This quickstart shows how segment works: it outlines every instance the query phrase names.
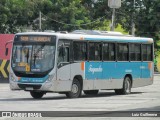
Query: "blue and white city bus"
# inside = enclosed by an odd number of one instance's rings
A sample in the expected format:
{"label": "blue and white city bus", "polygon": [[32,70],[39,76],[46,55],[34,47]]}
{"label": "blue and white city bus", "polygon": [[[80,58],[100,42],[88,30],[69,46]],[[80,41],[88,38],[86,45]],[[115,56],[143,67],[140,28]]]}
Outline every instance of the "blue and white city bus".
{"label": "blue and white city bus", "polygon": [[115,90],[115,94],[127,94],[131,93],[131,88],[140,87],[153,84],[153,38],[147,38],[128,36],[117,33],[109,33],[101,31],[76,31],[72,33],[31,32],[24,33],[20,33],[16,34],[14,38],[11,59],[10,75],[9,76],[10,86],[11,90],[22,90],[29,91],[33,98],[42,98],[42,96],[48,92],[54,92],[64,94],[70,98],[76,98],[81,96],[82,91],[86,94],[98,94],[99,90]]}

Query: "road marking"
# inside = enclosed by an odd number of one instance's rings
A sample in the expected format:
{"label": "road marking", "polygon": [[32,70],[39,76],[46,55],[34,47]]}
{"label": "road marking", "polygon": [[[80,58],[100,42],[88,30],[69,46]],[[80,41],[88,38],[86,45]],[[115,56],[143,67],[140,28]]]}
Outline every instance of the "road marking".
{"label": "road marking", "polygon": [[3,60],[0,66],[0,71],[2,74],[4,78],[8,78],[8,76],[5,71],[4,68],[6,64],[7,60]]}

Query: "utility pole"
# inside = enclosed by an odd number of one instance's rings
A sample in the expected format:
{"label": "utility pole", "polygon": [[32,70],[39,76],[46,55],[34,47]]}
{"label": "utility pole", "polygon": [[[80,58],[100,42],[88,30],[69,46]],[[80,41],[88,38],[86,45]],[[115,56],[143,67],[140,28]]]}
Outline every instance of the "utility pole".
{"label": "utility pole", "polygon": [[112,16],[111,27],[111,31],[114,31],[115,25],[115,10],[116,8],[120,8],[121,6],[121,0],[108,0],[108,5],[112,10]]}
{"label": "utility pole", "polygon": [[111,27],[111,31],[114,31],[115,25],[115,21],[114,23],[115,17],[115,8],[113,8],[112,15],[112,22]]}
{"label": "utility pole", "polygon": [[41,10],[39,13],[39,31],[43,30],[41,28],[42,24],[41,23]]}
{"label": "utility pole", "polygon": [[134,8],[132,15],[132,24],[131,33],[134,37],[135,35],[135,25],[134,21],[135,11],[135,0],[133,2],[133,10]]}

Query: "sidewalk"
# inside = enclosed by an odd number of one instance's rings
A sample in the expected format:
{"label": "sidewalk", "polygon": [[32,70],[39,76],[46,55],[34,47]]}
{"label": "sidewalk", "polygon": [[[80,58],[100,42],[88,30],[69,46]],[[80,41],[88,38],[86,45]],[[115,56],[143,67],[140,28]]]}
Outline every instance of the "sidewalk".
{"label": "sidewalk", "polygon": [[9,83],[0,83],[0,92],[3,91],[9,91],[10,90]]}

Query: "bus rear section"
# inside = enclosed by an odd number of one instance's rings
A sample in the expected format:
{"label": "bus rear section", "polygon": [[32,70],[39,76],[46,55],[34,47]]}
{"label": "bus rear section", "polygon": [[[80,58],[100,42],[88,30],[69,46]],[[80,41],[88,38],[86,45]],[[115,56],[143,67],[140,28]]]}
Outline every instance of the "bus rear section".
{"label": "bus rear section", "polygon": [[142,86],[151,85],[153,82],[153,44],[152,39],[148,39],[144,38],[144,40],[141,40],[141,37],[139,41],[137,37],[135,41],[133,40],[136,38],[128,38],[128,40],[122,40],[125,38],[116,38],[114,42],[110,37],[101,38],[89,37],[91,38],[86,38],[87,41],[74,41],[73,44],[74,61],[77,62],[82,63],[79,61],[84,61],[83,66],[85,67],[82,67],[84,71],[83,82],[83,90],[85,94],[97,94],[99,89],[105,90],[112,89],[110,90],[115,90],[116,94],[130,94],[131,92],[131,88],[142,87]]}

